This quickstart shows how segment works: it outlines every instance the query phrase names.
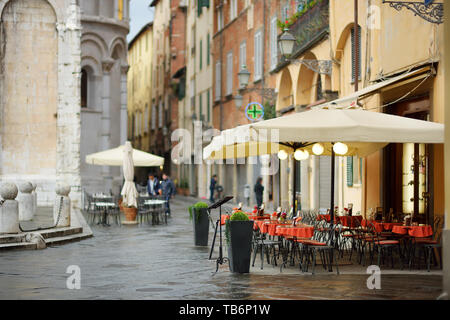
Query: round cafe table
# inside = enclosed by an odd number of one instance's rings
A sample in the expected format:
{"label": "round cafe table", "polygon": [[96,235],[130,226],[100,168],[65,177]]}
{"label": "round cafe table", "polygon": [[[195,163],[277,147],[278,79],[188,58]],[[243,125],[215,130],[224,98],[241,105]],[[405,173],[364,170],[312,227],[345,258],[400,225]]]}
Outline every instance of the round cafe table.
{"label": "round cafe table", "polygon": [[310,226],[278,226],[277,231],[278,235],[285,236],[290,236],[298,238],[312,238],[314,234],[314,227]]}
{"label": "round cafe table", "polygon": [[399,225],[401,226],[393,226],[392,231],[394,233],[404,235],[408,235],[412,237],[428,237],[433,235],[433,231],[431,226],[430,225],[420,226],[405,226]]}
{"label": "round cafe table", "polygon": [[360,215],[356,216],[342,216],[336,217],[336,221],[340,221],[342,225],[343,226],[347,227],[352,228],[358,227],[361,223],[362,219],[362,216]]}
{"label": "round cafe table", "polygon": [[393,227],[396,226],[400,226],[403,224],[401,223],[394,223],[388,222],[390,223],[383,222],[379,222],[372,220],[362,220],[361,224],[363,227],[367,227],[371,222],[374,225],[375,229],[378,233],[380,233],[384,231],[392,231]]}

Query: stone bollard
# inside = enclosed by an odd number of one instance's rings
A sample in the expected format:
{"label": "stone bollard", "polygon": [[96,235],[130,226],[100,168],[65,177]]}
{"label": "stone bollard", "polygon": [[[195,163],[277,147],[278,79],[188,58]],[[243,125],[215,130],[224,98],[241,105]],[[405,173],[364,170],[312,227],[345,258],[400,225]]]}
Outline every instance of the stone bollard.
{"label": "stone bollard", "polygon": [[31,182],[33,189],[31,195],[32,193],[33,199],[33,216],[35,216],[37,212],[37,195],[36,190],[37,186],[36,183]]}
{"label": "stone bollard", "polygon": [[[71,205],[71,201],[68,195],[71,191],[71,187],[65,184],[57,185],[56,192],[57,196],[55,200],[55,203],[53,211],[54,224],[58,227],[70,227]],[[59,220],[58,218],[59,215]]]}
{"label": "stone bollard", "polygon": [[19,203],[19,220],[22,221],[29,221],[33,219],[34,215],[33,206],[34,208],[33,201],[33,196],[31,192],[32,192],[33,188],[31,183],[29,182],[19,183],[19,190],[20,192],[17,198]]}
{"label": "stone bollard", "polygon": [[14,200],[17,196],[18,192],[17,186],[12,183],[2,183],[0,186],[0,195],[4,202],[0,204],[0,234],[5,233],[20,233],[19,222],[19,206],[18,201]]}

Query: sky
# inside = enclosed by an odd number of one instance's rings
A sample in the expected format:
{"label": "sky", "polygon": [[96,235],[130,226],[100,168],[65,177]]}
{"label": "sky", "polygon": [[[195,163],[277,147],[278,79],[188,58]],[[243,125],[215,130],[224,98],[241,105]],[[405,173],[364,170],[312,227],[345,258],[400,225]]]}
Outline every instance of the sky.
{"label": "sky", "polygon": [[153,20],[153,8],[151,9],[148,7],[152,0],[130,0],[130,31],[127,37],[127,41],[130,42],[134,37],[141,29],[145,25],[149,22]]}

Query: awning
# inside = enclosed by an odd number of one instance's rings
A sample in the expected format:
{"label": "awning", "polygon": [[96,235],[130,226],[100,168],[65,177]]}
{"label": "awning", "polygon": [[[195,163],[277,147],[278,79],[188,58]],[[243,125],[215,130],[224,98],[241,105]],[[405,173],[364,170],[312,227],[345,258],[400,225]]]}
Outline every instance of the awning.
{"label": "awning", "polygon": [[327,106],[332,106],[341,107],[350,106],[351,102],[363,98],[367,96],[375,93],[379,90],[384,88],[399,81],[414,77],[416,81],[431,75],[432,70],[432,66],[427,66],[416,70],[402,74],[381,82],[376,83],[372,85],[350,94],[344,97],[312,107],[312,109],[321,109]]}

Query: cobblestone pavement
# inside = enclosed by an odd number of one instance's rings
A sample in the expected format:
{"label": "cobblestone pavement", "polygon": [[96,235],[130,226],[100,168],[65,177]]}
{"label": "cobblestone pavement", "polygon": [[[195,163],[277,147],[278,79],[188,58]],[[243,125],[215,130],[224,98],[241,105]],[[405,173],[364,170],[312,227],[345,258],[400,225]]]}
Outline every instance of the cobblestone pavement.
{"label": "cobblestone pavement", "polygon": [[[51,247],[41,251],[13,251],[0,253],[0,299],[7,299],[434,299],[441,293],[442,273],[438,269],[428,273],[424,271],[403,272],[392,270],[382,270],[381,283],[382,290],[369,290],[366,285],[368,276],[363,267],[344,263],[340,268],[341,274],[329,273],[318,267],[316,275],[308,273],[302,274],[297,267],[289,267],[280,274],[280,268],[264,264],[264,269],[260,270],[258,260],[250,274],[242,275],[231,274],[226,265],[221,266],[218,273],[214,275],[215,261],[208,261],[209,247],[194,247],[192,229],[186,207],[192,202],[192,198],[177,197],[171,202],[172,216],[167,225],[149,226],[93,226],[94,238],[57,247]],[[71,265],[78,265],[81,270],[81,290],[69,290],[66,286],[66,281],[70,274],[66,274],[66,268]]]}

